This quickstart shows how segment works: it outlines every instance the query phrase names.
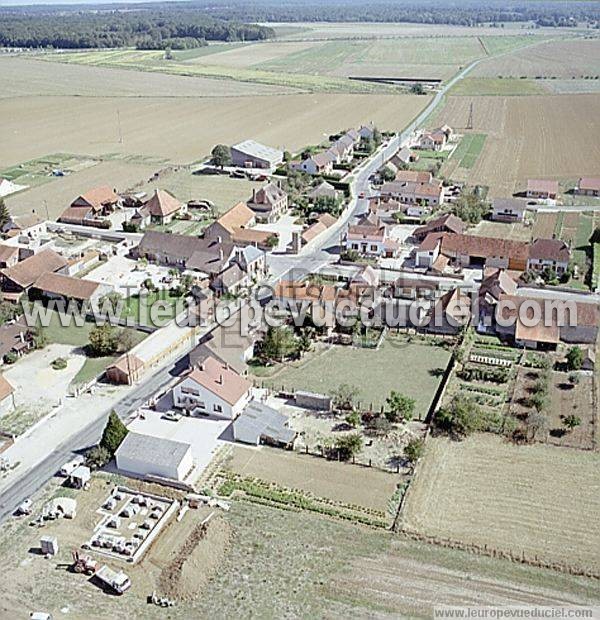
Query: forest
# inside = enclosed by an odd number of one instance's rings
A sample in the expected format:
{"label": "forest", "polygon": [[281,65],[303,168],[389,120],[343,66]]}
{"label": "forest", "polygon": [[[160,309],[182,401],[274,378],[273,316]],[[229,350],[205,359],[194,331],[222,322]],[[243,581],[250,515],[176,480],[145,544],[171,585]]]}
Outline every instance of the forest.
{"label": "forest", "polygon": [[57,12],[46,8],[37,11],[8,9],[0,11],[0,47],[76,49],[97,48],[136,47],[140,49],[183,49],[204,46],[209,41],[252,41],[274,37],[274,31],[267,27],[207,16],[199,11],[156,9],[133,10],[123,11],[114,9],[103,12],[93,12],[87,8],[76,11]]}

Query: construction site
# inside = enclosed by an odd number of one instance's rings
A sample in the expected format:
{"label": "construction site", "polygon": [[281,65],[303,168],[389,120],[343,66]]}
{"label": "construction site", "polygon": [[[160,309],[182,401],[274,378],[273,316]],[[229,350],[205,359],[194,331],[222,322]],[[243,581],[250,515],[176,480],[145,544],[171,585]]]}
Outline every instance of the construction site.
{"label": "construction site", "polygon": [[9,522],[2,532],[0,543],[5,551],[0,560],[1,570],[6,577],[0,607],[0,617],[18,617],[24,606],[31,611],[43,611],[56,617],[67,613],[73,617],[138,617],[143,610],[144,617],[165,617],[165,608],[184,616],[186,605],[197,599],[229,548],[230,530],[222,516],[229,506],[204,496],[190,495],[178,490],[109,475],[94,475],[85,489],[63,488],[54,480],[26,511]]}

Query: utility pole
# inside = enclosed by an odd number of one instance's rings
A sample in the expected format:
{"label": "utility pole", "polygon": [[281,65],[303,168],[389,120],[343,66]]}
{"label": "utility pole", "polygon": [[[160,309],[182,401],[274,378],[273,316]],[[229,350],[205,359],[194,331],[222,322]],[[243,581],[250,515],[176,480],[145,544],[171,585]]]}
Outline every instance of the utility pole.
{"label": "utility pole", "polygon": [[466,129],[471,130],[473,129],[473,102],[470,103],[468,120],[467,122]]}

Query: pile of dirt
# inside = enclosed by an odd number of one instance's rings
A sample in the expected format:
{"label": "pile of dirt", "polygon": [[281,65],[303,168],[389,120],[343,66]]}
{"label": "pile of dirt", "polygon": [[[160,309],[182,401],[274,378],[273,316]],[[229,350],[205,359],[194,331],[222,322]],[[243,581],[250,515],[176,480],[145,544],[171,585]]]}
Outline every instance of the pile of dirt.
{"label": "pile of dirt", "polygon": [[158,580],[157,591],[161,596],[165,596],[178,601],[190,601],[197,597],[206,583],[215,572],[226,555],[230,545],[231,537],[231,529],[224,519],[217,516],[206,524],[198,524],[187,538],[173,559],[166,568],[162,570]]}

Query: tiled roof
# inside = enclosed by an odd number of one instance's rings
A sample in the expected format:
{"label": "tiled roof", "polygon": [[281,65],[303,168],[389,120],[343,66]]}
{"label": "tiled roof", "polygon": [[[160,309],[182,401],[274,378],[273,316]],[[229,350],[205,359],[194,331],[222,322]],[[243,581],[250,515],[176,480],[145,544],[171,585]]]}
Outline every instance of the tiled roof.
{"label": "tiled roof", "polygon": [[87,300],[91,298],[101,285],[97,282],[55,273],[51,272],[46,272],[37,279],[33,286],[40,291],[69,298],[81,300]]}
{"label": "tiled roof", "polygon": [[568,246],[564,241],[557,239],[547,239],[539,238],[534,240],[530,246],[529,257],[535,260],[548,260],[567,263],[570,259],[570,251]]}
{"label": "tiled roof", "polygon": [[161,189],[155,189],[153,196],[143,205],[153,217],[165,217],[180,211],[183,207],[182,203],[169,193]]}
{"label": "tiled roof", "polygon": [[67,261],[61,256],[52,250],[48,249],[33,255],[11,267],[2,270],[3,275],[23,288],[27,288],[33,284],[42,274],[56,271],[67,266]]}
{"label": "tiled roof", "polygon": [[219,397],[220,398],[231,405],[237,403],[248,391],[251,387],[251,383],[246,379],[242,377],[228,366],[211,356],[205,359],[198,367],[194,367],[182,380],[190,379]]}

